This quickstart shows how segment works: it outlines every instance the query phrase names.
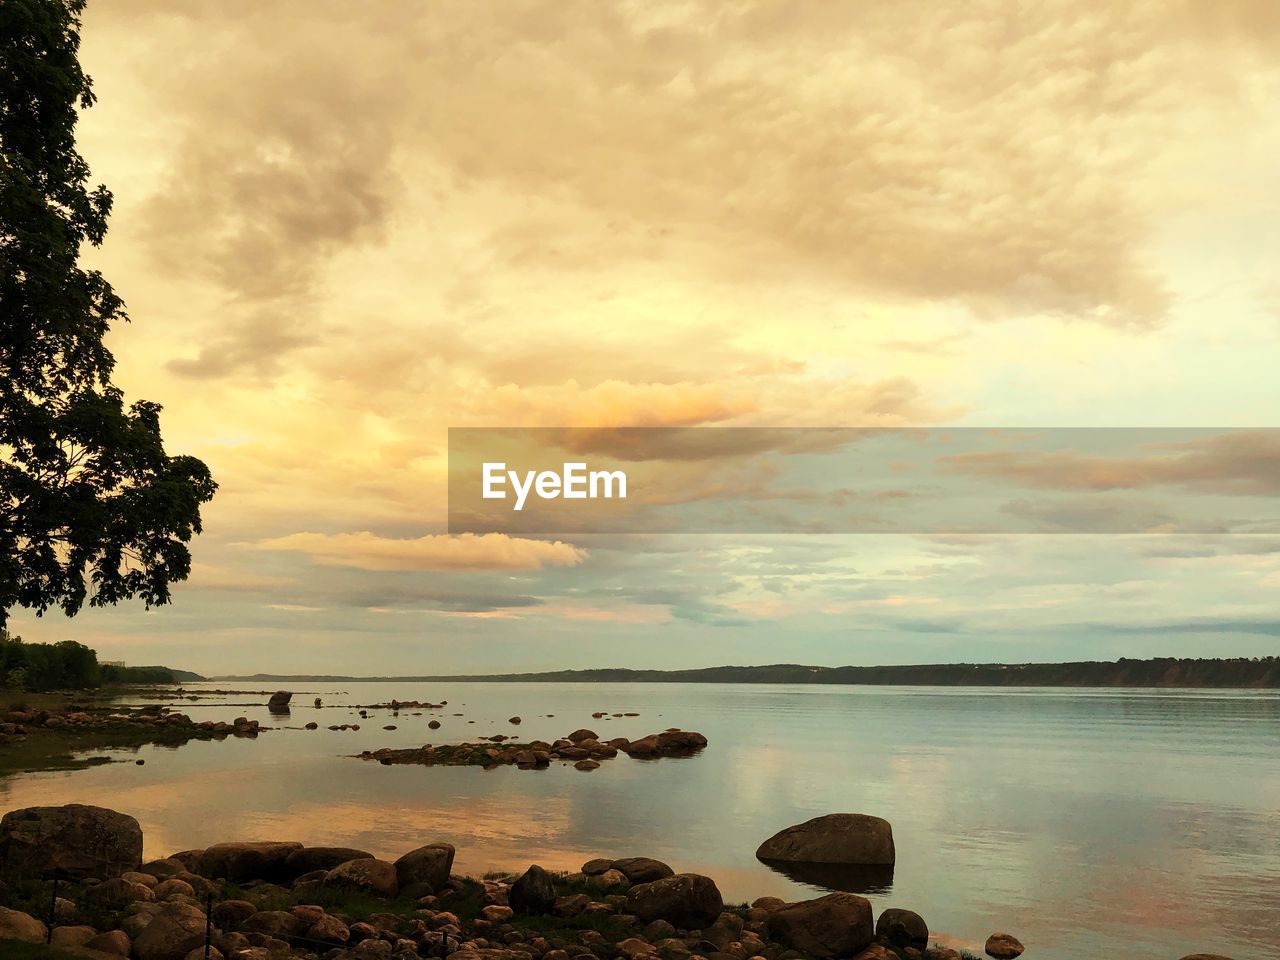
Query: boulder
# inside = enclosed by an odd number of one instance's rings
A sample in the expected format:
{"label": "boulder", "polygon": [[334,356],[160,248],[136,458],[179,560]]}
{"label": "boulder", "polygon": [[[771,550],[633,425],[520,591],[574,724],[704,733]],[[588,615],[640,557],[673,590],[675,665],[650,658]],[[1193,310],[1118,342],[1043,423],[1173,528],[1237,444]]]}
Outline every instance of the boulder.
{"label": "boulder", "polygon": [[280,910],[265,910],[256,912],[244,919],[238,926],[239,931],[248,934],[260,934],[284,941],[302,934],[309,925],[291,912]]}
{"label": "boulder", "polygon": [[96,936],[97,932],[93,927],[84,925],[56,926],[52,931],[50,942],[53,947],[73,948],[82,946],[89,940]]}
{"label": "boulder", "polygon": [[268,706],[277,708],[288,707],[293,694],[289,691],[277,691],[269,697]]}
{"label": "boulder", "polygon": [[343,863],[328,872],[324,880],[325,885],[365,891],[379,896],[393,897],[398,893],[397,870],[394,864],[372,858],[360,858]]}
{"label": "boulder", "polygon": [[187,870],[186,864],[174,858],[168,858],[153,861],[143,864],[138,868],[138,872],[147,874],[158,879],[165,879],[177,876]]}
{"label": "boulder", "polygon": [[82,946],[86,949],[108,954],[113,954],[123,957],[127,957],[131,951],[132,944],[128,935],[122,930],[113,930],[98,934],[86,941]]}
{"label": "boulder", "polygon": [[85,897],[86,901],[96,904],[117,904],[143,902],[150,902],[156,899],[152,889],[142,884],[132,882],[121,877],[116,877],[90,887],[86,890]]}
{"label": "boulder", "polygon": [[291,853],[302,849],[302,844],[295,842],[269,841],[246,841],[216,844],[202,851],[192,871],[208,878],[239,882],[253,879],[275,881],[287,878],[286,862]]}
{"label": "boulder", "polygon": [[135,818],[106,808],[77,804],[67,804],[62,806],[29,807],[10,811],[0,821],[0,867],[10,872],[41,874],[57,873],[74,878],[103,878],[134,870],[141,864],[143,840],[141,828]]}
{"label": "boulder", "polygon": [[581,893],[568,895],[557,898],[553,905],[553,911],[557,916],[566,917],[575,916],[583,912],[591,902],[590,897]]}
{"label": "boulder", "polygon": [[[873,943],[857,955],[853,960],[899,960],[899,955],[892,950],[882,945]],[[946,960],[945,956],[934,954],[930,954],[931,960]],[[959,954],[954,955],[959,959]]]}
{"label": "boulder", "polygon": [[631,741],[617,748],[631,756],[645,758],[668,756],[685,756],[696,752],[707,746],[707,739],[700,733],[689,731],[670,730],[657,734],[652,734],[635,741]]}
{"label": "boulder", "polygon": [[25,913],[0,906],[0,940],[14,940],[35,943],[44,943],[49,932],[44,923]]}
{"label": "boulder", "polygon": [[212,917],[218,925],[229,928],[237,928],[258,911],[253,903],[243,900],[226,900],[215,904],[212,909]]}
{"label": "boulder", "polygon": [[307,931],[306,936],[308,940],[339,944],[345,944],[350,938],[350,928],[338,918],[331,915],[325,914],[315,921]]}
{"label": "boulder", "polygon": [[595,732],[588,729],[583,728],[575,731],[569,734],[566,739],[575,744],[586,740],[598,740],[598,736]]}
{"label": "boulder", "polygon": [[771,935],[794,949],[821,959],[853,956],[871,944],[874,939],[871,904],[865,898],[849,893],[834,893],[823,897],[789,904],[769,915],[768,922]]}
{"label": "boulder", "polygon": [[666,920],[678,928],[697,929],[713,923],[723,910],[723,898],[711,878],[686,872],[632,887],[627,896],[624,909],[646,923],[659,919]]}
{"label": "boulder", "polygon": [[899,908],[887,908],[880,915],[876,922],[875,933],[877,940],[885,944],[898,947],[914,946],[921,949],[929,943],[929,929],[923,918],[913,911]]}
{"label": "boulder", "polygon": [[531,914],[543,914],[552,912],[557,898],[552,877],[545,869],[535,864],[511,885],[508,895],[508,903],[515,912]]}
{"label": "boulder", "polygon": [[195,897],[194,888],[184,880],[175,877],[159,882],[152,890],[154,897],[158,900],[167,900],[177,896]]}
{"label": "boulder", "polygon": [[205,914],[194,906],[180,902],[170,902],[161,905],[151,920],[133,941],[132,949],[135,960],[183,960],[189,952],[204,943],[207,919]]}
{"label": "boulder", "polygon": [[624,873],[616,869],[611,868],[592,877],[593,884],[608,889],[625,889],[633,885]]}
{"label": "boulder", "polygon": [[703,930],[703,939],[713,944],[718,951],[726,951],[730,949],[730,945],[738,941],[743,931],[743,919],[735,914],[724,912],[714,922]]}
{"label": "boulder", "polygon": [[318,847],[305,847],[291,851],[284,860],[283,869],[284,875],[291,880],[306,874],[319,870],[327,871],[351,860],[373,858],[373,853],[353,848],[316,846]]}
{"label": "boulder", "polygon": [[449,843],[431,843],[408,852],[395,861],[394,866],[399,886],[406,891],[413,887],[413,893],[420,896],[439,892],[448,881],[455,856],[455,848]]}
{"label": "boulder", "polygon": [[1009,933],[997,932],[990,935],[984,947],[986,953],[997,960],[1011,960],[1020,956],[1024,951],[1024,946],[1018,939]]}
{"label": "boulder", "polygon": [[863,865],[890,865],[895,863],[895,851],[891,826],[885,819],[859,814],[829,814],[786,828],[761,844],[756,853],[758,860],[769,861]]}
{"label": "boulder", "polygon": [[588,861],[582,865],[581,872],[586,875],[591,876],[601,874],[613,868],[613,861],[609,859],[597,858]]}
{"label": "boulder", "polygon": [[621,871],[632,884],[645,883],[673,876],[674,872],[672,868],[664,862],[645,857],[634,857],[614,860],[611,868]]}

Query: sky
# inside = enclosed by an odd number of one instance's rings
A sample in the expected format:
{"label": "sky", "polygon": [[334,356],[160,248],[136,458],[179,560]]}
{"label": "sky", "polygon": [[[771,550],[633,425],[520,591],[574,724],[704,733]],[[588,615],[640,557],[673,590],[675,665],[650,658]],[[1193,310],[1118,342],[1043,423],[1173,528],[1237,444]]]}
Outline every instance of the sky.
{"label": "sky", "polygon": [[168,449],[204,458],[220,485],[194,549],[194,573],[164,609],[130,604],[68,618],[14,611],[10,628],[30,640],[80,639],[108,659],[167,664],[208,673],[474,673],[604,666],[667,667],[786,662],[845,664],[1277,654],[1280,537],[1164,534],[1084,536],[679,535],[449,536],[445,519],[449,427],[1275,427],[1280,394],[1275,361],[1280,339],[1280,7],[1268,0],[740,2],[708,3],[335,0],[90,0],[80,54],[100,100],[80,121],[80,149],[116,199],[107,243],[87,255],[124,297],[133,321],[109,336],[127,396],[162,402]]}

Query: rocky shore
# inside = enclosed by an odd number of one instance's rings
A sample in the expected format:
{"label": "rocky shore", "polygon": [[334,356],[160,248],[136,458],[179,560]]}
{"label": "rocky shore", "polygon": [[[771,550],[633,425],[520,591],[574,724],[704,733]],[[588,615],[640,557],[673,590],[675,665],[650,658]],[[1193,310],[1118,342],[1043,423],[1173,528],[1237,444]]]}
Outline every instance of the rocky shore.
{"label": "rocky shore", "polygon": [[157,705],[129,710],[70,706],[66,709],[10,709],[0,715],[0,746],[21,742],[38,733],[68,733],[73,736],[81,736],[87,733],[119,733],[139,742],[168,742],[176,740],[214,740],[230,736],[257,736],[261,730],[259,722],[241,716],[231,721],[195,721],[185,713],[175,713],[172,708]]}
{"label": "rocky shore", "polygon": [[[662,861],[644,856],[594,858],[572,873],[552,873],[535,864],[513,874],[476,879],[453,874],[454,846],[430,841],[388,861],[355,848],[306,846],[294,841],[232,841],[143,863],[141,828],[134,818],[105,808],[68,805],[11,810],[0,823],[0,956],[6,940],[51,945],[65,956],[102,960],[410,960],[429,957],[469,960],[955,960],[972,955],[932,942],[925,918],[910,909],[888,908],[875,917],[869,901],[851,893],[835,893],[791,903],[765,896],[748,905],[726,905],[712,877],[678,872]],[[1023,945],[1009,933],[997,932],[985,944],[987,956],[1007,960],[1023,954]],[[799,825],[805,830],[852,828],[853,820]],[[1200,954],[1184,960],[1214,960]]]}
{"label": "rocky shore", "polygon": [[602,743],[594,731],[579,729],[551,743],[543,741],[515,742],[504,735],[482,738],[481,742],[433,745],[402,749],[386,748],[359,753],[359,758],[384,764],[457,765],[476,765],[486,767],[514,765],[522,769],[538,769],[547,767],[555,760],[572,762],[577,769],[587,771],[598,768],[603,761],[614,758],[620,752],[637,759],[655,759],[663,757],[692,756],[707,745],[707,739],[700,733],[673,728],[632,741],[625,738],[616,738]]}

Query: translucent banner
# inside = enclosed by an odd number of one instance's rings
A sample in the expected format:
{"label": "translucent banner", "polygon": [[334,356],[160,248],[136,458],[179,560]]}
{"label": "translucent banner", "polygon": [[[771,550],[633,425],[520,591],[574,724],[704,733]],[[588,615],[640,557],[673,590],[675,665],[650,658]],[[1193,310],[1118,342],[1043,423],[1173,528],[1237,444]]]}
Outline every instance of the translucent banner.
{"label": "translucent banner", "polygon": [[453,533],[565,534],[578,533],[913,533],[936,534],[1023,533],[1280,533],[1280,429],[1084,428],[698,428],[454,428],[449,431],[449,530]]}

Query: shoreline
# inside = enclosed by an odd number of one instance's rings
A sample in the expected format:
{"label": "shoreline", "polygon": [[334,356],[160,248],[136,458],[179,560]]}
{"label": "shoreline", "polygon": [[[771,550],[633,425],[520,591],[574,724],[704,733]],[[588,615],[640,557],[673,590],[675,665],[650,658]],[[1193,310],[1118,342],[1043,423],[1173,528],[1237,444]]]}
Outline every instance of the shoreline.
{"label": "shoreline", "polygon": [[[453,873],[454,846],[430,841],[389,862],[349,847],[308,847],[296,841],[231,841],[142,863],[143,834],[135,818],[109,809],[70,805],[11,811],[0,824],[0,936],[54,945],[91,960],[131,956],[144,960],[200,960],[207,942],[212,960],[412,960],[425,956],[464,960],[966,960],[979,955],[940,943],[915,911],[888,907],[874,917],[871,902],[853,893],[831,893],[791,903],[763,896],[748,904],[725,904],[713,877],[678,871],[651,857],[591,858],[575,872],[552,872],[536,866],[474,878]],[[1012,960],[1023,949],[1010,934],[995,932],[987,955]]]}

